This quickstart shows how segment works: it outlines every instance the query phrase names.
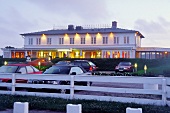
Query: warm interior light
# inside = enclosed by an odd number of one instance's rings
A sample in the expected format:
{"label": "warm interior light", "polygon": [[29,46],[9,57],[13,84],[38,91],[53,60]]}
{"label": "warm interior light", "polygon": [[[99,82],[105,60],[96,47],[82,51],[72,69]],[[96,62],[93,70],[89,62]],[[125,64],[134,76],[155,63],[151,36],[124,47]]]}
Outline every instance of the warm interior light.
{"label": "warm interior light", "polygon": [[112,32],[111,34],[110,32],[109,37],[113,38],[114,36]]}
{"label": "warm interior light", "polygon": [[41,39],[44,40],[47,38],[45,34],[42,34]]}
{"label": "warm interior light", "polygon": [[76,55],[74,56],[78,57],[79,56],[79,52],[78,51],[74,53],[76,53]]}

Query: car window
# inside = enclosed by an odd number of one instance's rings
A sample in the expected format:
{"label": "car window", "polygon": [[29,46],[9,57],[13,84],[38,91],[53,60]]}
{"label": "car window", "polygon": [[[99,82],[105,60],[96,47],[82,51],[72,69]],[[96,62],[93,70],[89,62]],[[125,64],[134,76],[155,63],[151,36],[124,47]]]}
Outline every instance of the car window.
{"label": "car window", "polygon": [[130,66],[132,64],[129,62],[122,62],[118,65],[123,66]]}
{"label": "car window", "polygon": [[87,62],[92,66],[95,66],[95,64],[91,62]]}
{"label": "car window", "polygon": [[22,73],[20,74],[26,74],[27,72],[25,67],[19,67],[21,68],[17,71],[20,72]]}
{"label": "car window", "polygon": [[18,67],[19,66],[1,66],[0,69],[0,73],[15,73]]}
{"label": "car window", "polygon": [[78,67],[72,67],[70,71],[70,75],[72,72],[76,72],[76,74],[80,74],[84,73],[82,69]]}
{"label": "car window", "polygon": [[81,62],[74,62],[74,66],[75,65],[81,66]]}
{"label": "car window", "polygon": [[91,66],[86,62],[82,62],[82,66],[85,67]]}
{"label": "car window", "polygon": [[28,66],[26,66],[27,72],[28,73],[34,73],[34,71],[32,67]]}
{"label": "car window", "polygon": [[44,72],[44,74],[69,74],[70,72],[70,67],[68,66],[55,66],[51,67]]}
{"label": "car window", "polygon": [[40,71],[36,68],[32,66],[31,66],[35,72],[39,72]]}

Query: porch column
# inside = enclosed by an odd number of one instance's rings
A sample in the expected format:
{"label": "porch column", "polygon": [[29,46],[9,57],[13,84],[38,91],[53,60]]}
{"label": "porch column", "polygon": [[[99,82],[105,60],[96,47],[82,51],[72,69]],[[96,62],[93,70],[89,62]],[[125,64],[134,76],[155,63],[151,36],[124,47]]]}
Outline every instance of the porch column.
{"label": "porch column", "polygon": [[120,55],[120,58],[122,58],[122,51],[119,51]]}
{"label": "porch column", "polygon": [[102,57],[103,59],[105,55],[105,51],[103,50],[102,50]]}
{"label": "porch column", "polygon": [[27,51],[25,51],[25,58],[28,56]]}
{"label": "porch column", "polygon": [[111,49],[110,54],[110,58],[113,58],[113,52],[112,54],[113,51]]}

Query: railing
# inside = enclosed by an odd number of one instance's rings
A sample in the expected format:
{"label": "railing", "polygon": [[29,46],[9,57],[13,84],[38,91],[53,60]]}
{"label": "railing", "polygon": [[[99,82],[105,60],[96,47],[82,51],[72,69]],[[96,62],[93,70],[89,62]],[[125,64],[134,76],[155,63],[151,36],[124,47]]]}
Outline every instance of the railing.
{"label": "railing", "polygon": [[[130,102],[141,104],[162,105],[169,105],[170,107],[170,78],[160,77],[144,77],[122,76],[97,76],[77,75],[73,76],[63,75],[49,75],[41,74],[37,75],[27,74],[0,74],[0,78],[8,78],[12,79],[12,83],[0,83],[0,87],[11,87],[11,91],[3,90],[0,91],[0,94],[24,95],[26,95],[52,97],[56,97],[68,99],[80,99],[97,100],[108,101],[125,102],[132,103]],[[70,85],[65,85],[43,84],[35,84],[19,83],[15,83],[16,79],[28,79],[49,80],[53,80],[70,81]],[[38,92],[35,90],[34,92],[20,91],[16,91],[17,87],[27,88],[44,89],[42,88],[52,89],[53,91],[59,89],[66,89],[70,90],[70,94],[62,94],[55,92]],[[88,81],[93,82],[92,86],[88,86],[74,85],[75,81]]]}

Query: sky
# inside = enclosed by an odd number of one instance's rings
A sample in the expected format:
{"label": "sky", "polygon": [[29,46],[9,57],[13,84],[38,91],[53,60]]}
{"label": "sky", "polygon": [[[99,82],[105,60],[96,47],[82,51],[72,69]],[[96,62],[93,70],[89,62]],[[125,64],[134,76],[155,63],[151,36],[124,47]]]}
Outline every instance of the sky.
{"label": "sky", "polygon": [[[50,30],[54,28],[61,28],[70,24],[76,25],[89,26],[87,25],[96,26],[100,26],[108,24],[111,25],[111,21],[118,21],[118,28],[120,28],[132,30],[136,30],[142,33],[145,37],[142,41],[142,47],[159,47],[170,48],[170,4],[169,0],[0,0],[0,48],[4,48],[7,46],[11,46],[17,48],[22,48],[24,45],[24,40],[20,34],[41,31],[46,30]],[[2,54],[2,51],[0,51],[0,54]]]}

